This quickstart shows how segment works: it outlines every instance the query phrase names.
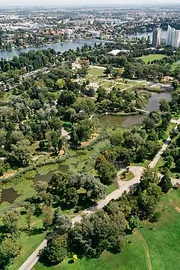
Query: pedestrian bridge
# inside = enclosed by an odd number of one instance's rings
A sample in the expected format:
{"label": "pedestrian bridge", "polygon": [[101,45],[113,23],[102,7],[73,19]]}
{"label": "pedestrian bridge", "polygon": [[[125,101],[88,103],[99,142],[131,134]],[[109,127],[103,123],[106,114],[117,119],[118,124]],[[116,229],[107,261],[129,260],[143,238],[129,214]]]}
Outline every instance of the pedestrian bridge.
{"label": "pedestrian bridge", "polygon": [[138,112],[149,115],[150,112],[142,109],[136,109]]}

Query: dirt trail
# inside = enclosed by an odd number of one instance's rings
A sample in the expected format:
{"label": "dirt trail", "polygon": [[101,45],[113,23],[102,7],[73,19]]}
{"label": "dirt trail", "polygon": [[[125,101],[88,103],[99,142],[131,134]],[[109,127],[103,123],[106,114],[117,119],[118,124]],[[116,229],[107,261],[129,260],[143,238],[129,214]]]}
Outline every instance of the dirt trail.
{"label": "dirt trail", "polygon": [[180,213],[180,209],[171,198],[170,192],[172,191],[170,189],[168,192],[168,198],[171,204],[172,204],[176,211]]}
{"label": "dirt trail", "polygon": [[149,270],[152,270],[152,266],[150,256],[149,249],[145,238],[144,237],[137,228],[134,230],[134,234],[143,242],[147,257],[148,265]]}

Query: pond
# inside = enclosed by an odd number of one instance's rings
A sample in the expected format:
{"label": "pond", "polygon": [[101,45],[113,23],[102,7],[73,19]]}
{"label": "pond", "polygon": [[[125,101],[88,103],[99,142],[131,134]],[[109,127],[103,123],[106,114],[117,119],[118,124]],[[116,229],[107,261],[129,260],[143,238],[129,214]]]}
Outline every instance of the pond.
{"label": "pond", "polygon": [[[138,115],[124,116],[120,116],[104,115],[99,118],[100,125],[103,127],[115,125],[122,125],[127,128],[130,128],[134,126],[142,123],[144,118],[147,116],[143,115]],[[171,93],[167,92],[163,92],[165,93],[152,93],[151,98],[150,98],[147,106],[147,110],[150,112],[155,111],[159,109],[159,101],[163,98],[164,98],[168,101],[171,101]]]}
{"label": "pond", "polygon": [[16,191],[12,188],[7,188],[9,189],[4,189],[2,190],[0,203],[7,202],[11,204],[14,202],[16,198],[20,196],[21,195],[18,195]]}
{"label": "pond", "polygon": [[150,98],[148,103],[147,110],[150,112],[158,110],[160,105],[159,103],[162,98],[166,99],[169,103],[171,101],[172,97],[171,93],[169,92],[165,92],[163,93],[152,93],[151,98]]}
{"label": "pond", "polygon": [[135,125],[141,124],[145,116],[144,115],[140,115],[122,116],[104,115],[99,118],[100,125],[103,127],[117,125],[122,125],[127,128],[130,128],[134,126]]}
{"label": "pond", "polygon": [[[38,181],[44,181],[49,182],[52,177],[52,176],[54,172],[54,171],[51,171],[45,175],[41,175],[37,173],[35,176],[34,181],[35,185]],[[62,165],[60,164],[57,170],[54,170],[56,171],[65,172],[63,173],[68,172],[69,168],[67,165]]]}

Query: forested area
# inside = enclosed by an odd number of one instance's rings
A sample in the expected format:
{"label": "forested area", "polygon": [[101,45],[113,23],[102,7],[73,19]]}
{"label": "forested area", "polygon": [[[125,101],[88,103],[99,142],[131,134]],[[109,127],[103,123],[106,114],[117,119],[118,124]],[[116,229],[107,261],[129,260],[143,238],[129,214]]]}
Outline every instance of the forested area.
{"label": "forested area", "polygon": [[[123,44],[96,45],[93,47],[85,46],[81,49],[67,51],[62,54],[58,54],[53,50],[32,51],[27,54],[21,54],[19,58],[15,57],[11,60],[0,59],[0,79],[6,83],[10,80],[14,87],[9,91],[4,92],[1,85],[0,116],[0,176],[8,171],[26,168],[30,165],[35,164],[33,157],[44,152],[48,160],[61,156],[65,153],[81,149],[82,143],[92,139],[93,134],[97,135],[97,140],[107,140],[93,156],[97,146],[96,141],[87,148],[93,160],[88,170],[89,163],[86,159],[80,170],[73,169],[66,172],[54,172],[49,182],[41,181],[33,182],[33,196],[30,192],[17,206],[10,206],[5,214],[1,218],[1,230],[0,265],[2,269],[6,269],[13,259],[21,253],[20,236],[25,232],[30,235],[34,233],[33,221],[36,217],[42,226],[36,230],[36,234],[54,232],[47,235],[48,245],[41,254],[41,260],[44,264],[51,265],[60,263],[66,257],[76,254],[80,257],[97,258],[105,249],[110,252],[116,253],[121,251],[124,245],[124,237],[140,224],[142,220],[147,219],[153,222],[160,218],[155,208],[160,199],[171,187],[170,171],[174,163],[175,172],[179,173],[180,166],[179,155],[179,136],[180,128],[174,129],[171,122],[171,118],[179,116],[180,101],[179,88],[179,65],[173,71],[170,66],[180,58],[180,51],[173,52],[169,47],[162,52],[166,57],[161,60],[155,60],[151,63],[146,63],[136,57],[156,52],[145,50],[150,46],[140,42],[136,45],[128,44],[130,53],[125,53],[115,56],[108,54],[112,49],[123,48]],[[137,109],[144,109],[147,104],[149,93],[143,94],[135,88],[123,90],[114,87],[110,92],[102,86],[95,90],[86,77],[88,73],[88,65],[83,63],[76,69],[71,66],[77,57],[84,60],[89,60],[91,64],[104,66],[104,75],[112,81],[118,77],[136,79],[149,79],[153,81],[160,81],[166,74],[174,77],[174,89],[172,95],[172,100],[169,104],[165,99],[161,99],[159,110],[151,112],[144,119],[142,124],[128,129],[121,126],[112,126],[105,129],[100,128],[98,117],[102,114],[115,113],[132,114],[137,113]],[[155,171],[146,168],[141,178],[140,185],[127,194],[123,194],[118,201],[112,201],[105,207],[89,216],[82,217],[82,222],[72,226],[69,216],[63,214],[67,212],[73,217],[83,210],[96,204],[98,200],[106,197],[109,188],[115,181],[118,171],[125,169],[131,164],[138,164],[151,161],[166,140],[169,135],[173,138],[163,157],[165,164],[162,170],[164,177],[160,180]],[[24,73],[42,68],[49,68],[48,72],[40,71],[29,78],[20,78]],[[62,127],[68,132],[69,138],[62,138]],[[28,173],[34,177],[36,173],[33,166]],[[20,178],[16,178],[12,182],[20,182]],[[31,178],[26,176],[26,181]]]}

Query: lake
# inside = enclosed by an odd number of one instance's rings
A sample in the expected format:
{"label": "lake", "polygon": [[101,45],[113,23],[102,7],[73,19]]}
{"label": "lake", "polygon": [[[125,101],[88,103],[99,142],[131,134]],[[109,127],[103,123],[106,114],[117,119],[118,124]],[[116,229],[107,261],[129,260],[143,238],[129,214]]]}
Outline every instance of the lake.
{"label": "lake", "polygon": [[63,44],[59,43],[50,45],[46,45],[41,47],[34,47],[18,49],[14,49],[6,51],[0,51],[0,60],[1,58],[8,59],[12,59],[14,55],[15,56],[19,56],[21,52],[22,53],[24,52],[26,53],[30,51],[31,50],[39,50],[51,48],[55,50],[57,52],[62,52],[66,51],[70,49],[75,50],[76,50],[78,46],[79,48],[83,47],[85,44],[93,46],[96,44],[105,43],[111,42],[109,41],[102,40],[96,39],[91,39],[89,40],[81,40],[69,42],[64,42]]}

